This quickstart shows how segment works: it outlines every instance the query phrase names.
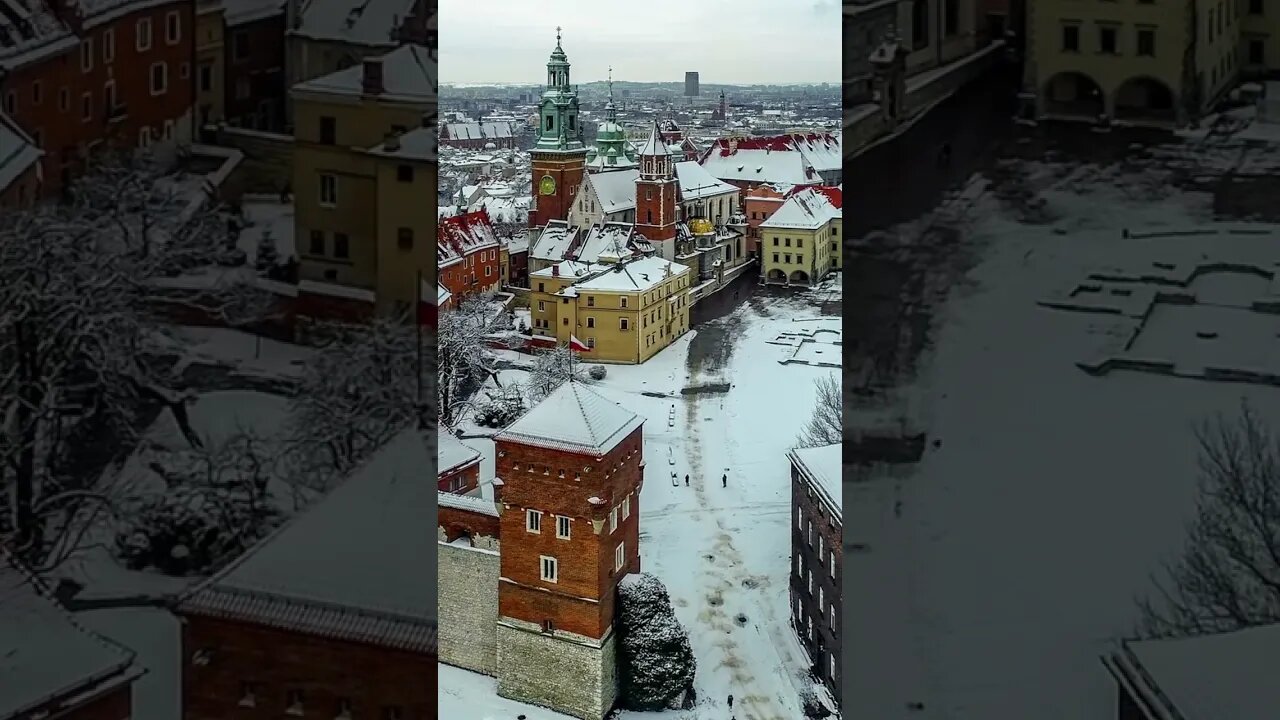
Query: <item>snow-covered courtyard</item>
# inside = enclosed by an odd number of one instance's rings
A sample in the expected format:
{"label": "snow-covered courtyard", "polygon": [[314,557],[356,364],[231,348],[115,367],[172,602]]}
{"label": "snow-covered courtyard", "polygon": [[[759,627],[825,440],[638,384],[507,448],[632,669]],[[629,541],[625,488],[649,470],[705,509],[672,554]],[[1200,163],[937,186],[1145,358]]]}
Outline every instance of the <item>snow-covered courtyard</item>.
{"label": "snow-covered courtyard", "polygon": [[[1196,423],[1237,414],[1243,397],[1268,421],[1280,420],[1280,388],[1134,372],[1087,373],[1079,365],[1132,340],[1135,321],[1124,292],[1108,296],[1115,312],[1070,312],[1040,304],[1055,293],[1059,300],[1107,269],[1128,268],[1156,276],[1185,261],[1250,263],[1274,273],[1280,228],[1215,219],[1211,194],[1179,189],[1172,179],[1176,169],[1213,163],[1203,155],[1106,168],[1070,163],[1013,161],[1048,222],[1019,222],[1020,210],[988,194],[980,198],[964,235],[974,266],[935,311],[933,337],[915,378],[894,390],[894,401],[926,429],[930,442],[921,463],[908,473],[879,479],[848,494],[845,537],[847,584],[846,709],[853,718],[1028,718],[1082,720],[1114,716],[1115,684],[1098,659],[1120,637],[1133,635],[1140,616],[1135,600],[1155,591],[1150,577],[1181,551],[1196,499]],[[1156,304],[1128,352],[1186,367],[1275,365],[1280,315],[1241,307],[1242,292],[1250,301],[1266,297],[1271,278],[1259,271],[1247,276],[1203,276],[1190,287],[1200,304]],[[1235,164],[1267,160],[1240,151]],[[1109,286],[1144,293],[1133,283]]]}
{"label": "snow-covered courtyard", "polygon": [[[839,286],[824,293],[775,293],[762,290],[726,315],[693,327],[693,331],[641,366],[608,366],[606,378],[593,384],[596,391],[644,417],[646,466],[640,509],[642,570],[656,574],[668,587],[678,619],[688,628],[697,662],[697,704],[692,710],[661,713],[622,713],[622,718],[663,717],[687,719],[793,720],[803,717],[800,694],[814,691],[809,662],[789,624],[788,580],[790,569],[790,466],[786,455],[812,412],[815,399],[814,381],[837,369],[789,361],[797,345],[775,342],[780,335],[797,333],[838,349],[840,317],[824,316],[817,301],[831,299]],[[522,712],[529,720],[557,720],[564,716],[498,699],[492,679],[441,665],[440,717],[508,718]],[[493,442],[480,438],[466,440],[483,453],[482,476],[493,472]],[[732,714],[726,706],[729,694],[734,696]]]}

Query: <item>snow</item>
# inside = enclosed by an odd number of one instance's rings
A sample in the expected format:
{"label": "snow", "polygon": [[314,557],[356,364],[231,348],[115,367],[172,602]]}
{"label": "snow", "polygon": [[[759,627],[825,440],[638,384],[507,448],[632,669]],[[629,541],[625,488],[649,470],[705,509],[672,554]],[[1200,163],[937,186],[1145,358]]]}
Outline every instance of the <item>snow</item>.
{"label": "snow", "polygon": [[438,476],[470,464],[480,458],[480,452],[466,444],[446,428],[442,427],[437,430],[437,472]]}
{"label": "snow", "polygon": [[498,697],[496,679],[441,663],[438,666],[438,717],[451,719],[482,720],[510,720],[522,715],[528,720],[573,720],[570,716]]}
{"label": "snow", "polygon": [[[901,390],[901,402],[914,408],[930,438],[943,444],[929,449],[909,477],[885,479],[899,494],[901,516],[880,514],[882,524],[858,530],[871,551],[846,555],[845,572],[878,592],[845,596],[846,636],[862,639],[846,646],[847,707],[854,715],[887,719],[915,717],[904,704],[921,701],[937,717],[1032,717],[1067,720],[1114,715],[1114,685],[1097,660],[1116,636],[1127,635],[1138,619],[1134,598],[1152,592],[1151,574],[1181,549],[1195,501],[1196,458],[1193,425],[1216,413],[1235,414],[1243,395],[1274,422],[1280,399],[1275,388],[1181,380],[1139,373],[1090,376],[1073,365],[1082,352],[1100,340],[1114,319],[1096,314],[1059,312],[1035,305],[1046,289],[1077,282],[1097,266],[1151,265],[1153,241],[1120,239],[1120,229],[1187,229],[1207,224],[1209,198],[1176,191],[1157,180],[1156,196],[1130,197],[1136,178],[1108,176],[1086,167],[1060,174],[1042,194],[1057,221],[1050,225],[1021,225],[989,200],[974,211],[969,243],[980,251],[976,266],[935,316],[936,336],[915,383]],[[1241,237],[1212,235],[1184,240],[1205,252],[1244,241]],[[1031,163],[1032,177],[1054,176]]]}
{"label": "snow", "polygon": [[834,444],[820,447],[795,449],[791,454],[792,461],[812,482],[815,486],[822,491],[832,512],[839,517],[843,510],[842,499],[842,444]]}
{"label": "snow", "polygon": [[291,32],[311,39],[336,41],[368,46],[394,46],[396,42],[395,32],[399,23],[404,22],[413,11],[415,4],[414,0],[311,0],[302,4],[300,28]]}
{"label": "snow", "polygon": [[[763,229],[800,229],[815,230],[834,220],[842,218],[842,213],[838,199],[835,203],[831,196],[814,188],[805,188],[792,195],[766,220],[759,225]],[[839,191],[830,189],[838,197]]]}
{"label": "snow", "polygon": [[267,377],[290,378],[297,377],[302,367],[315,353],[312,348],[274,340],[242,331],[220,328],[178,326],[170,330],[171,339],[165,339],[160,342],[185,352],[174,371],[180,371],[188,364],[195,362],[235,367],[237,374]]}
{"label": "snow", "polygon": [[786,183],[798,185],[807,185],[822,181],[820,175],[804,153],[795,149],[789,135],[769,138],[721,139],[704,153],[700,163],[713,176],[722,180],[757,183]]}
{"label": "snow", "polygon": [[629,261],[619,265],[596,266],[597,274],[575,282],[573,287],[579,293],[592,291],[609,292],[645,292],[657,287],[669,280],[692,272],[687,266],[672,262],[657,256],[650,256]]}
{"label": "snow", "polygon": [[197,590],[191,601],[200,603],[201,590],[256,593],[355,611],[389,615],[411,621],[434,621],[434,553],[422,524],[433,515],[435,487],[422,472],[435,464],[435,447],[416,430],[406,430],[376,452],[371,460],[319,502]]}
{"label": "snow", "polygon": [[641,419],[626,408],[602,397],[581,382],[567,382],[555,390],[524,415],[495,436],[496,440],[551,448],[572,452],[605,454],[641,425]]}
{"label": "snow", "polygon": [[[382,56],[383,89],[379,99],[413,103],[433,103],[436,99],[436,67],[427,48],[411,44],[402,46]],[[295,91],[312,92],[358,96],[363,94],[363,64],[356,65],[294,86]],[[320,17],[320,10],[337,4],[348,5],[348,0],[316,0],[308,6],[308,18],[313,13]],[[372,0],[367,4],[379,11],[392,2],[400,4],[411,4],[410,0]]]}
{"label": "snow", "polygon": [[442,127],[449,139],[455,140],[509,138],[513,136],[511,122],[486,122],[482,123],[470,122],[468,123],[447,123]]}
{"label": "snow", "polygon": [[530,257],[538,260],[559,261],[565,258],[565,254],[574,243],[580,231],[575,228],[570,228],[565,221],[553,220],[548,221],[532,245],[530,251]]}
{"label": "snow", "polygon": [[1131,659],[1136,659],[1142,670],[1177,709],[1180,716],[1192,720],[1215,718],[1233,718],[1239,720],[1262,720],[1273,717],[1280,704],[1280,684],[1275,683],[1268,669],[1280,666],[1280,625],[1269,625],[1240,631],[1189,638],[1125,642],[1124,648]]}
{"label": "snow", "polygon": [[340,285],[333,283],[303,279],[298,284],[299,291],[372,303],[376,301],[375,291],[364,288]]}
{"label": "snow", "polygon": [[[696,161],[682,161],[674,164],[675,173],[678,181],[682,201],[712,197],[719,195],[738,192],[738,188],[716,178]],[[634,186],[632,190],[631,205],[635,203]]]}
{"label": "snow", "polygon": [[662,139],[659,130],[658,126],[655,122],[649,137],[638,153],[641,157],[648,156],[662,156],[669,155],[670,151]]}
{"label": "snow", "polygon": [[224,20],[227,26],[232,27],[249,23],[284,13],[286,3],[282,0],[222,0],[221,4],[224,12]]}
{"label": "snow", "polygon": [[391,142],[386,141],[372,148],[368,152],[373,155],[390,159],[402,159],[423,162],[435,162],[438,158],[438,141],[435,129],[427,127],[419,127],[410,130],[398,136]]}
{"label": "snow", "polygon": [[182,717],[181,650],[181,624],[177,617],[162,608],[131,608],[79,612],[76,617],[82,624],[136,652],[137,663],[147,671],[134,685],[131,720],[171,720]]}
{"label": "snow", "polygon": [[26,570],[17,566],[7,551],[0,550],[0,649],[0,716],[21,716],[25,710],[42,705],[51,699],[68,697],[98,683],[118,684],[136,674],[133,653],[83,627],[54,600],[43,585],[39,585]]}

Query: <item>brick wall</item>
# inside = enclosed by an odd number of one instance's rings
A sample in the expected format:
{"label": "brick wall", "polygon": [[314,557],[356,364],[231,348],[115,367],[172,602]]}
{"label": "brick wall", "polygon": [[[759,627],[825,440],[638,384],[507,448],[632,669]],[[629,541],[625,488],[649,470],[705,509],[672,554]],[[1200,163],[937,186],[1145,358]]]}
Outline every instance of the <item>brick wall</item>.
{"label": "brick wall", "polygon": [[598,645],[586,639],[573,639],[562,634],[550,635],[540,633],[537,627],[504,619],[497,627],[498,692],[502,697],[542,706],[586,720],[601,720],[612,709],[618,694],[616,635],[611,633]]}
{"label": "brick wall", "polygon": [[[793,465],[792,470],[792,496],[790,593],[791,615],[799,637],[814,663],[817,676],[823,680],[837,701],[841,700],[841,664],[840,624],[842,620],[842,526],[812,489],[807,479]],[[803,577],[797,574],[797,559],[805,573]],[[810,617],[813,625],[812,639],[807,630]],[[833,556],[835,573],[831,572]],[[834,673],[831,665],[834,657]]]}
{"label": "brick wall", "polygon": [[277,193],[283,188],[291,184],[294,142],[292,136],[233,127],[223,125],[218,127],[216,144],[237,149],[243,153],[244,159],[236,169],[230,182],[248,193]]}
{"label": "brick wall", "polygon": [[[612,625],[617,583],[626,572],[639,572],[639,487],[642,476],[642,428],[638,428],[602,459],[498,440],[496,474],[504,480],[502,491],[506,508],[501,515],[501,536],[504,540],[502,576],[512,582],[504,582],[500,596],[500,615],[540,624],[549,619],[557,629],[596,638],[603,637]],[[560,576],[555,584],[540,579],[540,556],[556,557]],[[622,506],[629,495],[630,513],[611,533],[609,524],[610,510]],[[542,532],[535,534],[526,530],[526,510],[542,511]],[[556,516],[571,517],[570,539],[556,538]],[[621,541],[627,559],[621,572],[614,571],[614,552]],[[593,496],[602,502],[588,502]]]}
{"label": "brick wall", "polygon": [[[435,656],[311,636],[237,622],[201,617],[186,617],[183,624],[183,696],[184,720],[222,720],[233,717],[242,720],[276,720],[285,716],[290,691],[302,691],[305,717],[331,718],[337,715],[340,700],[350,701],[353,717],[382,718],[388,707],[400,707],[404,720],[423,720],[437,717]],[[190,661],[199,648],[213,651],[209,663],[198,667]],[[247,682],[253,685],[255,704],[249,708],[241,704]]]}
{"label": "brick wall", "polygon": [[444,506],[439,506],[437,510],[439,528],[443,535],[440,539],[446,542],[451,542],[461,537],[468,537],[474,539],[480,537],[499,538],[499,517],[472,512]]}
{"label": "brick wall", "polygon": [[443,542],[438,543],[438,586],[439,650],[441,661],[488,675],[496,673],[496,631],[500,558],[496,550],[479,547],[465,547]]}
{"label": "brick wall", "polygon": [[438,475],[438,490],[442,492],[450,492],[465,494],[479,488],[479,462],[477,461],[473,464],[446,472]]}

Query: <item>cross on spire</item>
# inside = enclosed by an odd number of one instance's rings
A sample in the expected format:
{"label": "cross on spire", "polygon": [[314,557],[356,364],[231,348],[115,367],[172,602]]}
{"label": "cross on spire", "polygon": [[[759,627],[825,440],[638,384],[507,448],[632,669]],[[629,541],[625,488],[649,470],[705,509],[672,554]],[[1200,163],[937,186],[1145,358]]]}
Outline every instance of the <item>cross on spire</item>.
{"label": "cross on spire", "polygon": [[556,26],[556,32],[557,46],[560,46],[561,42],[561,30],[562,30],[561,26]]}

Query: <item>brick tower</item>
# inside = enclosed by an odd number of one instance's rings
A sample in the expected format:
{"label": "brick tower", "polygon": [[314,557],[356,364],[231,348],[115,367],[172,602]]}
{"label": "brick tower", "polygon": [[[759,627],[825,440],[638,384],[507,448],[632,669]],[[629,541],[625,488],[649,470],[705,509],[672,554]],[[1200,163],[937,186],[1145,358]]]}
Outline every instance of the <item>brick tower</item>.
{"label": "brick tower", "polygon": [[674,241],[677,234],[678,212],[677,183],[669,150],[662,138],[659,126],[655,121],[650,137],[639,153],[640,170],[636,183],[636,208],[635,227],[638,232],[653,243],[663,258],[673,260],[675,256]]}
{"label": "brick tower", "polygon": [[547,65],[547,84],[540,102],[538,139],[531,153],[532,177],[535,204],[530,214],[530,227],[543,227],[551,220],[567,220],[572,202],[584,175],[588,150],[582,141],[582,130],[578,118],[578,94],[570,84],[570,65],[560,43],[560,28],[557,26],[557,41]]}
{"label": "brick tower", "polygon": [[500,696],[544,706],[586,720],[600,720],[613,708],[618,692],[615,602],[619,581],[628,573],[639,572],[639,495],[643,477],[642,418],[579,384],[569,381],[496,436],[496,473],[503,482],[499,508],[501,548],[496,666]]}

